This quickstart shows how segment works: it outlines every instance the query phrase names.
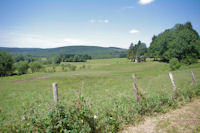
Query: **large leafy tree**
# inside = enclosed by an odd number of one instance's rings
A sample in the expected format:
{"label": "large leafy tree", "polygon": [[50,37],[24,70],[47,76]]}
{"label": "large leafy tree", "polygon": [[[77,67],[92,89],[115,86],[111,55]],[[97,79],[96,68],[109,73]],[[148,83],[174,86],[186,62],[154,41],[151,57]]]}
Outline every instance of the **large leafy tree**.
{"label": "large leafy tree", "polygon": [[5,51],[1,51],[0,54],[0,76],[5,76],[10,75],[13,71],[13,66],[14,60],[12,56],[7,52]]}
{"label": "large leafy tree", "polygon": [[135,61],[137,59],[138,61],[138,58],[143,57],[145,56],[147,52],[147,48],[145,43],[143,43],[140,41],[138,41],[138,43],[134,45],[132,42],[131,44],[128,51],[128,57],[131,61]]}
{"label": "large leafy tree", "polygon": [[158,58],[163,61],[168,61],[173,58],[177,58],[180,61],[190,64],[194,62],[199,58],[200,54],[200,39],[198,34],[192,27],[191,23],[189,22],[188,22],[184,24],[177,24],[171,29],[165,30],[162,34],[161,32],[158,36],[154,36],[150,45],[149,51],[149,55],[154,58]]}

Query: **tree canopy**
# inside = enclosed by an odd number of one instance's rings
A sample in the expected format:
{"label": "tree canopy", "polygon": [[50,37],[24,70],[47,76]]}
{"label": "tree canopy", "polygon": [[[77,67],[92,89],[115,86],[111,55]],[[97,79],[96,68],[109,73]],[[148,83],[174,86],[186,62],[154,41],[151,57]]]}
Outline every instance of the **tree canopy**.
{"label": "tree canopy", "polygon": [[132,42],[131,44],[128,51],[128,58],[132,60],[130,61],[135,61],[137,59],[139,61],[141,61],[141,57],[144,57],[145,56],[147,52],[147,48],[145,43],[143,43],[140,41],[138,41],[138,43],[134,45]]}
{"label": "tree canopy", "polygon": [[11,74],[13,70],[13,66],[14,60],[12,56],[7,52],[5,51],[1,51],[0,54],[0,76],[6,76]]}
{"label": "tree canopy", "polygon": [[193,28],[191,23],[189,22],[188,22],[184,24],[176,24],[173,28],[165,30],[162,34],[161,32],[158,36],[153,36],[152,41],[149,48],[149,55],[157,60],[158,58],[163,61],[168,61],[173,58],[177,58],[178,60],[188,64],[195,63],[200,56],[200,38],[198,34]]}

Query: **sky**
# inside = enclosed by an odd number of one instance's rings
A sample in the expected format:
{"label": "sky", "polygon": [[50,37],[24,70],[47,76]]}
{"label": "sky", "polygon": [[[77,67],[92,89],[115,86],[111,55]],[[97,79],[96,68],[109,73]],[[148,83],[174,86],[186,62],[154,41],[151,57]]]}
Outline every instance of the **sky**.
{"label": "sky", "polygon": [[128,48],[131,42],[136,43],[140,40],[149,46],[153,35],[157,35],[166,29],[171,28],[178,23],[183,23],[190,21],[197,32],[200,33],[200,0],[0,0],[0,47],[41,48],[51,48],[64,46],[79,45],[113,47]]}

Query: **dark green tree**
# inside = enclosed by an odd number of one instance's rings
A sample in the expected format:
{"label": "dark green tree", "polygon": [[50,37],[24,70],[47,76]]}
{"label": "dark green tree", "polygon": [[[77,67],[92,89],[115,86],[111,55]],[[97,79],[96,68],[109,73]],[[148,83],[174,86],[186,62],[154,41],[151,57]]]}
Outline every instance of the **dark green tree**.
{"label": "dark green tree", "polygon": [[40,62],[36,61],[29,63],[29,66],[32,72],[39,72],[40,70],[41,68],[42,70],[42,64],[41,66]]}
{"label": "dark green tree", "polygon": [[191,23],[189,22],[185,23],[187,24],[177,24],[171,29],[165,30],[162,34],[161,32],[158,36],[154,36],[150,45],[149,51],[149,55],[154,58],[157,59],[159,58],[162,61],[168,61],[173,58],[177,58],[178,60],[183,62],[189,64],[196,62],[199,57],[200,53],[199,46],[200,48],[199,39],[200,39],[198,34],[192,27]]}
{"label": "dark green tree", "polygon": [[29,66],[27,61],[19,61],[21,62],[17,62],[15,65],[16,70],[17,70],[19,75],[26,74],[28,70]]}
{"label": "dark green tree", "polygon": [[134,45],[135,44],[131,43],[128,51],[128,60],[129,58],[132,62],[134,58]]}
{"label": "dark green tree", "polygon": [[147,53],[147,49],[146,44],[141,42],[142,41],[138,41],[138,43],[134,45],[133,44],[132,42],[131,44],[128,51],[128,59],[132,60],[130,61],[135,61],[135,60],[139,61],[139,62],[143,60],[144,61],[146,60],[144,59]]}
{"label": "dark green tree", "polygon": [[12,74],[13,70],[14,59],[13,58],[8,52],[4,51],[0,51],[0,76],[6,76]]}

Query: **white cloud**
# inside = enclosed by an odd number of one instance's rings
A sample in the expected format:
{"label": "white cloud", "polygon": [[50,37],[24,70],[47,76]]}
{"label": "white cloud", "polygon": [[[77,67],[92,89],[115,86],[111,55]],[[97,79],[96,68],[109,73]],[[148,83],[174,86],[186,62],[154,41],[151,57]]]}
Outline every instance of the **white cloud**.
{"label": "white cloud", "polygon": [[139,0],[139,2],[138,3],[142,5],[150,4],[151,3],[155,1],[153,0]]}
{"label": "white cloud", "polygon": [[92,19],[91,18],[90,23],[95,23],[95,21],[96,20]]}
{"label": "white cloud", "polygon": [[104,22],[105,23],[109,23],[109,20],[105,19]]}
{"label": "white cloud", "polygon": [[123,7],[122,10],[132,9],[136,8],[133,6],[125,6],[127,7]]}
{"label": "white cloud", "polygon": [[138,30],[134,29],[133,29],[129,31],[130,34],[134,34],[140,32]]}
{"label": "white cloud", "polygon": [[96,20],[92,19],[91,18],[90,23],[102,23],[106,24],[110,22],[109,21],[108,19],[102,19]]}

